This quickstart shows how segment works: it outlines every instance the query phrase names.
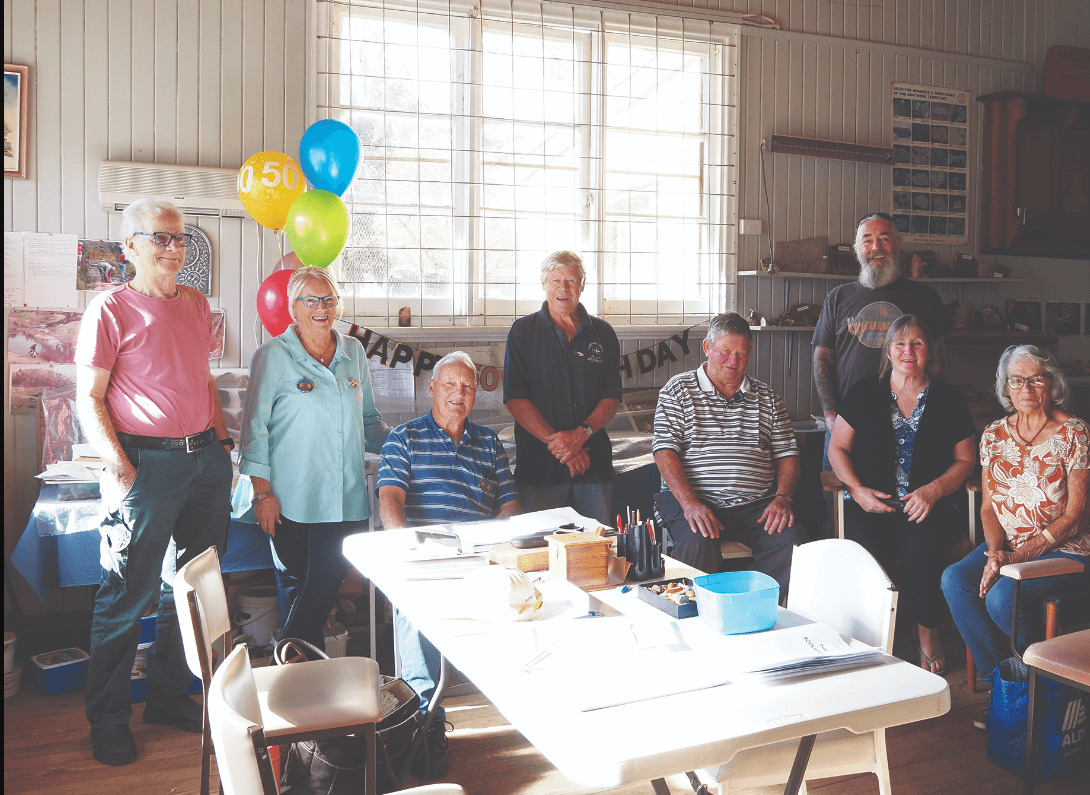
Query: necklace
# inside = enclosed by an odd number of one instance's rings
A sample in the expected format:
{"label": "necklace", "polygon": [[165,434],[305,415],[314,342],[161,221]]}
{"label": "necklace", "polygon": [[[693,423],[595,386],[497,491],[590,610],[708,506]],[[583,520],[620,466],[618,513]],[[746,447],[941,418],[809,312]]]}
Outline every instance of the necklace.
{"label": "necklace", "polygon": [[336,343],[332,336],[327,342],[320,352],[316,353],[310,348],[300,332],[296,329],[296,333],[308,354],[315,358],[324,366],[328,365],[327,358],[331,360],[332,354],[331,348],[335,349]]}
{"label": "necklace", "polygon": [[1050,415],[1047,415],[1045,422],[1034,436],[1027,442],[1021,433],[1020,428],[1020,418],[1016,418],[1016,433],[1022,441],[1027,447],[1032,447],[1034,443],[1049,424],[1051,420]]}

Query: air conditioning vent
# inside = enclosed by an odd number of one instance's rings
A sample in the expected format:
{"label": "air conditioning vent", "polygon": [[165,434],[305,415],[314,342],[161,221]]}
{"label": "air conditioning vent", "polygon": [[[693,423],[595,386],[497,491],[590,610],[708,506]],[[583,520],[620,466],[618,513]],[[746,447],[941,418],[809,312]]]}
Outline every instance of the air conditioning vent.
{"label": "air conditioning vent", "polygon": [[137,199],[149,197],[172,201],[187,215],[218,217],[231,217],[246,218],[247,214],[237,193],[237,169],[105,161],[100,164],[99,182],[100,205],[106,212],[119,212]]}

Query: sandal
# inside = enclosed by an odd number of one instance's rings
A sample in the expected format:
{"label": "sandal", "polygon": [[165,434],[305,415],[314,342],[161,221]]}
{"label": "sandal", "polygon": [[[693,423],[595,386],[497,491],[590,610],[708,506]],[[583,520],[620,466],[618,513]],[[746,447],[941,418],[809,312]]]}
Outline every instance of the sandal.
{"label": "sandal", "polygon": [[[929,656],[923,651],[921,646],[917,644],[917,650],[922,661],[920,667],[933,673],[940,676],[944,675],[946,662],[945,653],[941,648],[935,655]],[[932,671],[931,666],[938,663],[938,669]]]}

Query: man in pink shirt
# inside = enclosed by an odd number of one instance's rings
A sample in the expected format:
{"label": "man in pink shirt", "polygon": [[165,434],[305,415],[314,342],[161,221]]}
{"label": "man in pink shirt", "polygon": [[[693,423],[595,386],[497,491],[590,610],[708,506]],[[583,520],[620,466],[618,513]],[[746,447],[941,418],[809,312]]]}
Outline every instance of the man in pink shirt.
{"label": "man in pink shirt", "polygon": [[230,521],[231,447],[207,357],[215,344],[212,319],[207,301],[197,290],[174,283],[183,266],[189,237],[175,205],[145,198],[125,208],[121,231],[128,260],[136,265],[136,276],[130,284],[101,293],[87,307],[76,344],[77,407],[85,433],[107,466],[101,482],[105,514],[101,527],[102,582],[95,596],[86,702],[94,757],[105,764],[124,765],[137,759],[137,749],[128,725],[131,714],[130,676],[140,634],[140,620],[160,591],[155,641],[147,657],[148,698],[144,711],[144,722],[173,725],[190,732],[202,732],[202,707],[186,695],[191,676],[185,660],[172,591],[175,570],[213,543],[223,550]]}

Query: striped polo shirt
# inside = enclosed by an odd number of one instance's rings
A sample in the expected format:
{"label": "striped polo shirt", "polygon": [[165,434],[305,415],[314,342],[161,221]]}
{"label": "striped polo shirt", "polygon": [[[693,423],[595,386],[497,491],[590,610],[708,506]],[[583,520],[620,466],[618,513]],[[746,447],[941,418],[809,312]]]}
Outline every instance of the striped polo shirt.
{"label": "striped polo shirt", "polygon": [[794,433],[783,401],[764,383],[747,377],[736,394],[728,400],[717,392],[702,364],[698,369],[672,377],[661,390],[655,414],[652,451],[673,450],[678,454],[688,481],[701,500],[712,506],[727,507],[748,503],[773,494],[775,486],[775,460],[798,455]]}
{"label": "striped polo shirt", "polygon": [[390,433],[382,449],[377,486],[394,486],[406,492],[405,513],[410,525],[419,525],[477,520],[495,516],[503,505],[519,498],[511,475],[507,455],[495,432],[467,420],[460,443],[456,444],[437,424],[430,413],[397,427]]}

